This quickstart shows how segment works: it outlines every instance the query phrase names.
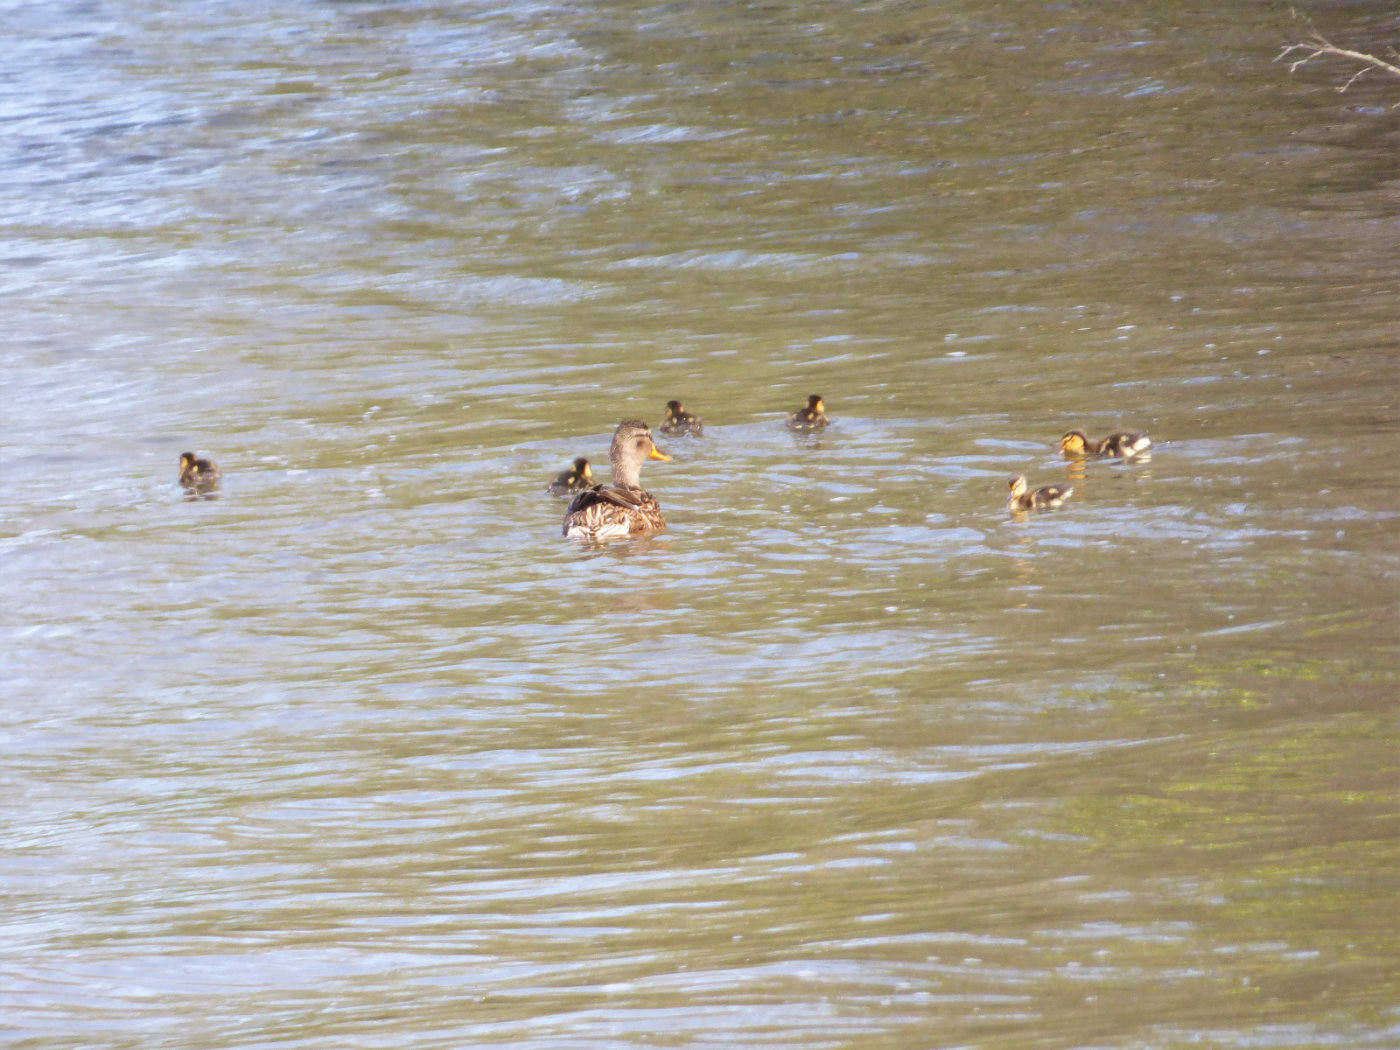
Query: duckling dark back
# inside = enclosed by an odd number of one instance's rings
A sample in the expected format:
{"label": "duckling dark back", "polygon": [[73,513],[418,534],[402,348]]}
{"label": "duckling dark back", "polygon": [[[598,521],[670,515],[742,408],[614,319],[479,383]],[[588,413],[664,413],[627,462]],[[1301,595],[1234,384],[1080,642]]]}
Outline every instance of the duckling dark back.
{"label": "duckling dark back", "polygon": [[666,403],[664,420],[660,428],[661,432],[670,436],[701,435],[703,431],[703,422],[697,415],[686,410],[681,401],[672,399]]}
{"label": "duckling dark back", "polygon": [[179,485],[188,493],[198,495],[208,495],[219,487],[221,476],[219,468],[210,460],[197,457],[194,452],[183,452],[180,457]]}
{"label": "duckling dark back", "polygon": [[808,396],[806,406],[791,415],[788,420],[789,427],[798,430],[808,430],[824,428],[830,422],[825,413],[824,399],[818,394],[812,394]]}
{"label": "duckling dark back", "polygon": [[591,465],[585,457],[577,457],[571,466],[559,474],[546,488],[549,493],[555,495],[567,495],[576,493],[590,486],[593,480]]}

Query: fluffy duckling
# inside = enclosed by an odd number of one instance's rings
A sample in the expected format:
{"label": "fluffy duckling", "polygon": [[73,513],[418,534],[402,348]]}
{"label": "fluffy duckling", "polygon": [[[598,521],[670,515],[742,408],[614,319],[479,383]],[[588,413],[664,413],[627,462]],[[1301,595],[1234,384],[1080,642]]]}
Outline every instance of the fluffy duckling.
{"label": "fluffy duckling", "polygon": [[578,457],[573,462],[572,466],[562,472],[549,484],[547,491],[552,495],[568,495],[580,492],[593,484],[593,473],[589,461],[583,457]]}
{"label": "fluffy duckling", "polygon": [[1072,487],[1044,486],[1028,491],[1028,482],[1024,475],[1017,475],[1011,479],[1009,484],[1010,496],[1008,503],[1011,510],[1034,510],[1055,508],[1061,506],[1069,497],[1073,491]]}
{"label": "fluffy duckling", "polygon": [[671,436],[681,436],[687,434],[701,436],[703,432],[703,423],[699,417],[687,411],[679,400],[670,400],[665,407],[665,419],[660,428],[662,433]]}
{"label": "fluffy duckling", "polygon": [[1114,432],[1099,441],[1090,440],[1081,430],[1071,430],[1060,439],[1060,452],[1067,457],[1097,456],[1128,458],[1145,452],[1151,445],[1151,439],[1146,433],[1128,432]]}
{"label": "fluffy duckling", "polygon": [[206,495],[218,489],[221,481],[221,471],[210,459],[198,458],[194,452],[183,452],[180,457],[180,466],[179,483],[186,493],[201,496]]}
{"label": "fluffy duckling", "polygon": [[788,417],[787,426],[791,429],[799,431],[809,431],[823,429],[830,422],[825,413],[825,408],[822,396],[818,394],[813,394],[808,397],[806,406]]}
{"label": "fluffy duckling", "polygon": [[667,527],[658,502],[640,486],[640,468],[647,459],[669,461],[671,457],[658,449],[647,425],[639,420],[625,420],[617,427],[610,446],[611,484],[593,486],[577,494],[567,508],[562,530],[564,537],[599,542],[658,531]]}

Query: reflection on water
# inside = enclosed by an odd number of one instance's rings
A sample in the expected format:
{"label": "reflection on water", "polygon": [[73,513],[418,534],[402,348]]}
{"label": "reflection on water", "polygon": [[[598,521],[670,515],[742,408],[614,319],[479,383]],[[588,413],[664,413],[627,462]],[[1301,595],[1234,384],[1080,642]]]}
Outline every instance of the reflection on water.
{"label": "reflection on water", "polygon": [[[7,339],[0,465],[0,735],[4,739],[0,1017],[25,1046],[103,1043],[510,1046],[1378,1046],[1396,1043],[1396,482],[1376,466],[1396,451],[1392,158],[1364,82],[1349,96],[1267,65],[1279,30],[1240,11],[871,7],[311,5],[215,10],[128,4],[12,11],[3,139]],[[542,489],[576,455],[601,464],[618,419],[648,419],[679,393],[707,425],[646,475],[670,528],[640,541],[584,550],[559,538],[564,503]],[[1068,428],[1150,430],[1153,458],[1064,460],[1057,441]],[[198,447],[223,467],[222,498],[186,500],[170,469],[181,449]],[[1053,513],[1008,514],[1007,476],[1076,489]],[[804,435],[784,423],[813,389],[830,399],[832,426]]]}

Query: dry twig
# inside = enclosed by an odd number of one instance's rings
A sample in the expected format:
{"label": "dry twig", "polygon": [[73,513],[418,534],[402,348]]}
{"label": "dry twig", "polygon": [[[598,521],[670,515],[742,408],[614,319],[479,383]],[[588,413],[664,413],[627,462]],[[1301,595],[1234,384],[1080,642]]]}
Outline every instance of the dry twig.
{"label": "dry twig", "polygon": [[[1340,58],[1360,64],[1360,68],[1343,84],[1336,89],[1340,94],[1346,91],[1362,76],[1373,70],[1379,70],[1400,79],[1400,66],[1371,54],[1339,47],[1333,44],[1319,32],[1314,29],[1308,39],[1288,45],[1274,60],[1281,60],[1298,51],[1306,52],[1303,56],[1290,62],[1289,69],[1292,73],[1319,56]],[[1392,48],[1390,56],[1400,61],[1400,54]],[[1399,101],[1390,108],[1400,108]]]}

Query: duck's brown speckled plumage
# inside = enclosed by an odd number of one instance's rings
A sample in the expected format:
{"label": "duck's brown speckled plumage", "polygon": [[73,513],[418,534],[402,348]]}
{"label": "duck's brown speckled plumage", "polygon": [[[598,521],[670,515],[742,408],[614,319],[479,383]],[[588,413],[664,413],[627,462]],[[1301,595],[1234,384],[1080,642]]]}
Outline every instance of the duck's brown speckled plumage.
{"label": "duck's brown speckled plumage", "polygon": [[703,432],[703,423],[700,417],[686,410],[680,400],[670,400],[665,407],[665,418],[660,428],[661,432],[669,436],[681,436],[686,435],[701,436]]}
{"label": "duck's brown speckled plumage", "polygon": [[813,394],[808,397],[806,406],[790,415],[787,420],[787,424],[790,429],[802,431],[810,431],[824,428],[831,422],[825,413],[824,399],[818,394]]}
{"label": "duck's brown speckled plumage", "polygon": [[1115,432],[1098,441],[1091,440],[1081,430],[1071,430],[1060,439],[1060,452],[1067,457],[1093,456],[1110,457],[1130,457],[1140,455],[1151,447],[1151,439],[1146,433],[1134,432]]}
{"label": "duck's brown speckled plumage", "polygon": [[1073,487],[1043,486],[1030,491],[1026,477],[1018,475],[1010,479],[1009,485],[1010,497],[1007,504],[1014,511],[1049,509],[1059,507],[1073,492]]}
{"label": "duck's brown speckled plumage", "polygon": [[666,525],[658,501],[640,486],[640,467],[646,459],[670,460],[669,456],[658,449],[647,425],[639,420],[626,420],[617,427],[610,447],[611,485],[594,485],[576,495],[567,508],[562,530],[564,537],[594,542],[640,535],[665,529]]}
{"label": "duck's brown speckled plumage", "polygon": [[580,492],[593,484],[593,472],[588,460],[583,457],[577,457],[569,468],[560,473],[548,486],[547,491],[553,495],[570,495]]}
{"label": "duck's brown speckled plumage", "polygon": [[219,489],[221,479],[221,472],[215,464],[207,459],[198,457],[192,452],[183,452],[180,458],[179,484],[188,495],[207,495]]}

